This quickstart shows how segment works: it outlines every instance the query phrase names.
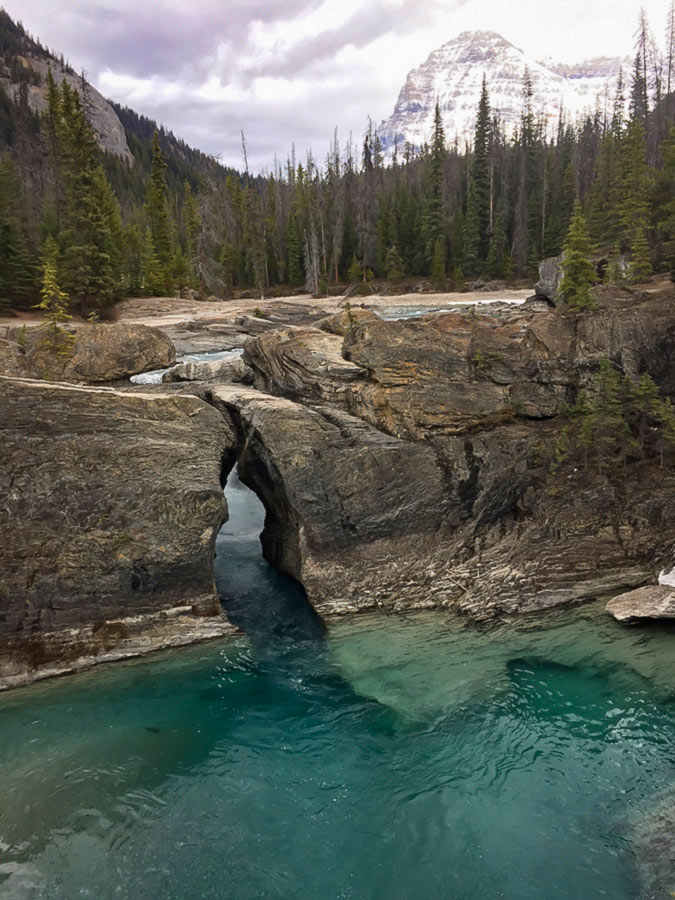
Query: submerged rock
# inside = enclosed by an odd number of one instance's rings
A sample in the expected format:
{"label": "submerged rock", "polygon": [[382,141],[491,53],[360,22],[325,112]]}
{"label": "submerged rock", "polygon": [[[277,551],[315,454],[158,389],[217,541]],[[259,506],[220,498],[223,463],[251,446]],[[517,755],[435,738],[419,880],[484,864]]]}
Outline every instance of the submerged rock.
{"label": "submerged rock", "polygon": [[618,622],[636,622],[644,620],[663,619],[675,619],[675,588],[668,585],[649,585],[620,595],[614,598],[607,604],[606,609]]}
{"label": "submerged rock", "polygon": [[[126,640],[131,632],[142,632],[145,620],[157,624],[157,615],[176,608],[208,617],[221,612],[213,581],[214,538],[227,513],[220,482],[223,454],[234,455],[234,433],[213,408],[195,397],[119,392],[109,389],[0,378],[0,436],[3,448],[2,485],[3,504],[0,513],[0,676],[5,676],[83,657]],[[118,620],[128,623],[119,628],[94,628]],[[159,639],[146,642],[145,650],[161,643]]]}

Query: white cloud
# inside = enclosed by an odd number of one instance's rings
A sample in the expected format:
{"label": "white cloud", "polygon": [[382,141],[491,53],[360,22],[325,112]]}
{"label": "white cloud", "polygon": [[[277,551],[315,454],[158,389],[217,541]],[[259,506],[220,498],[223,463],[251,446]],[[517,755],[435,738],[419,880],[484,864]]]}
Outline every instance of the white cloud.
{"label": "white cloud", "polygon": [[251,162],[258,169],[270,164],[275,154],[283,159],[293,141],[298,151],[310,146],[320,155],[337,125],[344,138],[351,132],[360,139],[369,114],[376,123],[390,114],[407,72],[424,61],[430,52],[465,29],[493,29],[534,56],[572,62],[599,55],[622,56],[630,52],[639,9],[643,4],[658,38],[663,32],[669,0],[528,0],[244,0],[168,0],[140,3],[136,0],[3,0],[7,9],[45,43],[65,53],[76,68],[84,67],[92,81],[106,94],[148,116],[155,117],[186,140],[234,165],[241,165],[240,130],[246,131]]}

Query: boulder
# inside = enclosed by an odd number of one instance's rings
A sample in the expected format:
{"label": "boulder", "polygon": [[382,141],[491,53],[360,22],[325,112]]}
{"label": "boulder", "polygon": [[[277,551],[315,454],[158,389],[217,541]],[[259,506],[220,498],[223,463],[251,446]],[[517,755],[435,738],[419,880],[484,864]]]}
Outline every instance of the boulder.
{"label": "boulder", "polygon": [[20,343],[10,340],[0,339],[0,375],[11,376],[25,376],[29,370],[24,350]]}
{"label": "boulder", "polygon": [[343,355],[343,337],[311,327],[276,331],[259,338],[247,341],[244,350],[243,360],[253,370],[255,387],[260,390],[280,394],[292,398],[304,398],[312,401],[327,402],[346,409],[350,406],[347,396],[352,385],[365,377],[365,371],[361,366],[345,359]]}
{"label": "boulder", "polygon": [[162,382],[169,383],[181,381],[230,382],[248,384],[253,384],[253,371],[239,356],[234,358],[205,361],[187,361],[171,368],[163,377]]}
{"label": "boulder", "polygon": [[603,355],[608,355],[634,378],[648,370],[667,393],[675,393],[675,319],[671,294],[639,294],[621,289],[600,287],[596,291],[597,309],[584,315],[516,308],[505,316],[479,315],[472,312],[435,314],[412,320],[386,321],[367,311],[353,312],[352,322],[347,312],[323,321],[320,328],[299,328],[257,336],[246,343],[244,359],[255,372],[255,386],[267,392],[310,402],[328,402],[386,432],[408,439],[423,440],[442,434],[463,434],[520,418],[545,419],[555,416],[562,402],[574,397],[580,387],[590,387]]}
{"label": "boulder", "polygon": [[646,620],[661,619],[675,619],[675,588],[668,585],[648,585],[615,597],[607,604],[606,609],[617,621],[632,623]]}
{"label": "boulder", "polygon": [[82,634],[91,634],[92,626],[120,619],[138,624],[176,607],[211,616],[220,612],[213,576],[214,537],[227,515],[221,485],[223,458],[234,454],[234,432],[214,409],[194,396],[124,393],[107,388],[82,387],[38,381],[0,378],[0,438],[4,452],[0,483],[0,675],[83,656],[92,649]]}
{"label": "boulder", "polygon": [[[159,329],[137,324],[89,324],[68,328],[55,342],[47,326],[24,329],[21,339],[25,345],[25,365],[23,374],[34,378],[84,384],[102,383],[123,379],[135,374],[172,365],[175,360],[175,347],[169,338]],[[10,329],[9,338],[17,342],[20,333],[18,329]]]}
{"label": "boulder", "polygon": [[547,258],[539,262],[539,280],[534,287],[536,296],[545,298],[553,303],[556,301],[562,275],[562,267],[563,255]]}
{"label": "boulder", "polygon": [[379,320],[379,318],[373,311],[359,308],[352,308],[343,310],[339,313],[322,319],[316,323],[316,327],[329,333],[344,336],[358,325]]}

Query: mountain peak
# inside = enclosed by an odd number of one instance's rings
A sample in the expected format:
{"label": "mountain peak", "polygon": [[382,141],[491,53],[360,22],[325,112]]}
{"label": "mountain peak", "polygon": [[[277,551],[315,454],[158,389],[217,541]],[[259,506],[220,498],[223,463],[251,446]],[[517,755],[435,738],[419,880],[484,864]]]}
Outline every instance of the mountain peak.
{"label": "mountain peak", "polygon": [[541,62],[522,51],[497,32],[489,30],[464,31],[433,51],[423,64],[410,72],[400,93],[392,116],[381,125],[379,133],[384,147],[390,150],[395,143],[420,146],[431,138],[435,103],[439,103],[448,140],[471,141],[482,82],[485,75],[492,108],[508,132],[519,124],[522,104],[522,86],[525,67],[529,70],[533,86],[535,111],[552,123],[557,121],[562,107],[572,116],[594,108],[598,97],[604,93],[608,82],[613,83],[623,60],[602,58],[587,61],[576,66]]}

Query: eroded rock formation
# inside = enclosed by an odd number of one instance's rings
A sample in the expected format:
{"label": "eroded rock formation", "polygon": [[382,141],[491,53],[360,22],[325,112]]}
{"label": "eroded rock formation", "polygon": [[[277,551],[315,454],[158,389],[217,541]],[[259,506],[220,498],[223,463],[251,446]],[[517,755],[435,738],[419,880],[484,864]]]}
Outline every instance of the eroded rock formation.
{"label": "eroded rock formation", "polygon": [[[632,377],[649,370],[666,392],[672,392],[672,361],[675,356],[675,317],[671,293],[655,295],[598,289],[598,310],[585,316],[524,310],[504,319],[477,315],[436,315],[412,322],[385,322],[370,314],[337,317],[318,328],[299,328],[259,336],[246,344],[244,358],[254,370],[256,387],[270,395],[227,388],[214,390],[214,403],[228,410],[241,435],[243,475],[271,509],[264,539],[267,557],[300,580],[320,613],[379,605],[394,608],[453,605],[476,616],[536,609],[613,592],[648,583],[675,548],[675,474],[647,461],[611,477],[574,465],[553,474],[541,459],[541,451],[552,445],[561,426],[555,417],[561,401],[573,401],[580,388],[590,385],[602,357],[608,355]],[[389,474],[381,485],[378,460]]]}
{"label": "eroded rock formation", "polygon": [[172,341],[159,329],[137,324],[89,324],[69,329],[55,340],[48,326],[26,328],[11,326],[4,329],[5,339],[0,342],[0,374],[84,384],[104,383],[126,378],[135,374],[172,365],[177,355]]}
{"label": "eroded rock formation", "polygon": [[[227,515],[220,482],[224,457],[233,457],[234,433],[213,408],[195,397],[150,395],[0,377],[0,431],[3,453],[0,519],[0,669],[4,680],[20,679],[30,670],[110,650],[121,642],[126,656],[133,635],[158,626],[158,616],[164,616],[171,633],[170,610],[182,612],[182,631],[204,628],[194,617],[221,613],[213,581],[214,536]],[[162,644],[141,639],[142,650]]]}

